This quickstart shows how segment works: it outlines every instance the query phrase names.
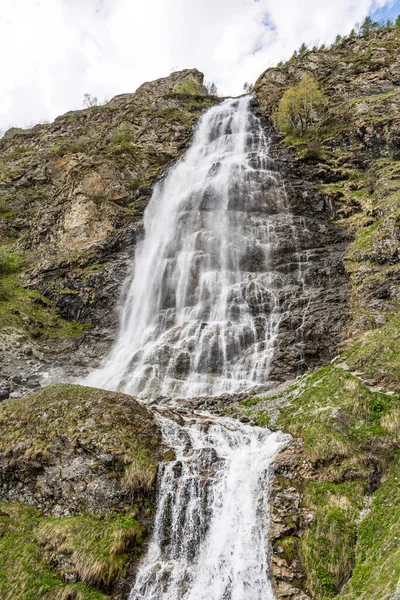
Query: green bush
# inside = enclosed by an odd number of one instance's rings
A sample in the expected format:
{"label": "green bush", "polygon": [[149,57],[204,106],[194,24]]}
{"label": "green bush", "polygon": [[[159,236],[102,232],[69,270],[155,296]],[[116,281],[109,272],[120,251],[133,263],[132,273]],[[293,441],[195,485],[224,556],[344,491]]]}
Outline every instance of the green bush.
{"label": "green bush", "polygon": [[280,101],[277,111],[274,116],[275,123],[282,133],[299,138],[304,138],[317,131],[320,122],[326,108],[326,101],[315,79],[309,75],[305,75],[299,83],[285,91]]}
{"label": "green bush", "polygon": [[2,198],[0,198],[0,214],[8,212],[9,209],[8,208],[6,201]]}
{"label": "green bush", "polygon": [[82,153],[87,151],[89,144],[89,139],[85,137],[81,137],[76,140],[62,140],[59,145],[53,146],[51,149],[52,153],[58,156],[63,156],[66,154]]}
{"label": "green bush", "polygon": [[126,125],[121,125],[112,132],[110,137],[112,145],[119,145],[132,142],[133,138],[133,134],[131,128]]}
{"label": "green bush", "polygon": [[189,80],[184,83],[180,84],[175,84],[173,88],[172,87],[172,92],[176,94],[188,95],[192,95],[194,96],[198,95],[202,95],[200,86],[199,82],[193,80]]}
{"label": "green bush", "polygon": [[11,251],[6,247],[0,247],[0,275],[6,275],[17,272],[21,268],[22,262],[22,258],[20,254]]}

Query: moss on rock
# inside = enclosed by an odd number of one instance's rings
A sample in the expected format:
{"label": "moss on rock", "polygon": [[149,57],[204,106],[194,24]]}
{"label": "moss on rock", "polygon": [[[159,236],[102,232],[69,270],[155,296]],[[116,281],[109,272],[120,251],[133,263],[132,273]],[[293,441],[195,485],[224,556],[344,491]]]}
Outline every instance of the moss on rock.
{"label": "moss on rock", "polygon": [[126,510],[136,501],[151,497],[158,464],[164,453],[159,427],[152,414],[128,395],[69,384],[60,384],[51,386],[21,399],[9,399],[0,404],[0,448],[2,481],[0,487],[0,498],[32,503],[48,513],[69,515],[82,513],[103,514],[112,509]]}
{"label": "moss on rock", "polygon": [[[390,492],[390,485],[395,485],[398,466],[398,447],[400,436],[400,396],[375,389],[350,372],[348,366],[338,359],[335,363],[303,377],[280,394],[242,402],[244,413],[256,422],[269,420],[277,427],[303,441],[303,449],[294,472],[289,475],[291,468],[283,469],[283,482],[276,484],[283,489],[289,485],[300,490],[302,499],[300,515],[315,515],[306,522],[300,517],[300,530],[293,525],[292,529],[299,536],[297,545],[289,544],[289,556],[285,555],[286,541],[278,539],[274,544],[284,548],[283,556],[290,566],[294,559],[292,548],[296,548],[296,557],[300,558],[306,578],[301,587],[314,598],[336,597],[348,580],[345,598],[373,600],[372,583],[378,578],[382,583],[382,598],[390,598],[394,594],[399,576],[396,564],[398,550],[392,544],[391,537],[398,521],[394,515],[399,509],[397,495]],[[372,534],[380,526],[382,532],[374,541],[374,551],[369,549]],[[371,513],[361,521],[363,510],[372,496]],[[374,560],[380,551],[385,558]],[[363,571],[368,573],[368,580],[362,576]],[[383,509],[391,505],[393,512]]]}

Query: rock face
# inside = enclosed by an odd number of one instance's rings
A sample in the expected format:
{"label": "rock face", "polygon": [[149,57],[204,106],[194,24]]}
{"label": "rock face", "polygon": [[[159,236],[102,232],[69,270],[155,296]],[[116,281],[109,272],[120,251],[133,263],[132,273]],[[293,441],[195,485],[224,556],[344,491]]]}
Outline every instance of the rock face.
{"label": "rock face", "polygon": [[318,186],[326,201],[334,208],[335,218],[341,228],[355,238],[345,257],[344,264],[349,281],[349,302],[351,315],[345,335],[349,337],[382,326],[387,320],[389,313],[396,309],[400,297],[399,280],[399,218],[398,201],[399,185],[400,77],[398,53],[400,34],[398,29],[389,29],[375,34],[367,39],[359,38],[349,39],[327,51],[309,52],[292,59],[280,68],[268,69],[256,82],[255,91],[262,110],[270,119],[284,91],[296,83],[307,73],[315,77],[327,99],[327,107],[324,116],[326,125],[320,134],[318,154],[307,161],[306,142],[299,140],[291,148],[299,163],[308,165],[308,178]]}
{"label": "rock face", "polygon": [[22,502],[34,505],[45,513],[60,516],[68,516],[81,513],[104,515],[112,509],[123,509],[134,500],[152,493],[157,470],[157,466],[163,455],[163,449],[160,430],[152,414],[130,396],[68,384],[57,384],[44,389],[21,399],[11,399],[2,403],[0,409],[1,455],[0,500]]}
{"label": "rock face", "polygon": [[[38,125],[29,130],[10,130],[0,142],[0,240],[24,256],[23,272],[15,281],[7,283],[7,302],[2,303],[0,314],[3,342],[9,365],[3,372],[2,389],[18,390],[18,384],[9,382],[27,359],[6,340],[17,331],[23,345],[30,348],[31,367],[25,365],[24,374],[31,375],[46,361],[46,353],[59,351],[60,361],[73,351],[73,369],[76,373],[87,361],[92,365],[95,356],[100,356],[110,344],[109,332],[114,332],[117,316],[114,310],[128,263],[132,260],[134,246],[141,230],[142,215],[155,180],[182,153],[191,137],[193,128],[199,116],[218,99],[209,96],[203,85],[203,75],[196,70],[186,70],[141,86],[135,93],[118,96],[105,105],[65,114],[48,125]],[[78,329],[71,336],[64,328],[62,319],[98,327],[82,341]],[[38,315],[37,306],[43,307],[42,314]]]}
{"label": "rock face", "polygon": [[[399,204],[400,180],[399,160],[400,96],[399,29],[388,29],[364,38],[348,39],[326,51],[308,51],[279,67],[265,71],[255,84],[255,93],[266,119],[271,119],[284,92],[307,74],[315,78],[327,100],[323,123],[314,136],[318,141],[311,154],[307,139],[281,139],[298,167],[306,170],[306,179],[316,186],[325,202],[332,207],[333,217],[348,240],[348,245],[337,272],[333,269],[329,297],[338,299],[335,276],[341,271],[347,280],[347,318],[341,333],[345,339],[334,351],[343,353],[335,363],[337,368],[327,367],[300,381],[287,391],[265,397],[256,411],[250,408],[261,399],[244,399],[245,418],[284,429],[295,437],[293,445],[277,458],[272,495],[273,549],[272,567],[278,599],[335,597],[353,600],[360,598],[392,599],[396,593],[397,580],[393,567],[398,559],[395,551],[386,552],[392,538],[390,511],[399,511],[399,498],[393,491],[393,477],[398,465],[394,450],[398,439],[397,416],[399,405],[400,375],[398,363],[400,278],[399,258],[400,222]],[[388,514],[384,512],[387,502],[392,506]],[[321,323],[319,314],[313,325]],[[374,415],[375,405],[381,406]]]}
{"label": "rock face", "polygon": [[[22,399],[7,399],[0,405],[0,529],[2,533],[0,547],[5,564],[0,567],[10,574],[9,561],[13,561],[22,574],[17,579],[26,577],[26,595],[30,591],[33,598],[43,598],[40,586],[29,573],[38,569],[37,579],[48,577],[52,598],[73,582],[80,582],[86,597],[91,598],[90,593],[98,593],[98,598],[107,598],[99,591],[111,593],[112,598],[126,598],[132,581],[133,571],[146,530],[138,518],[147,524],[154,505],[154,488],[158,464],[164,457],[166,450],[162,442],[160,429],[152,413],[127,395],[67,384],[52,385]],[[3,598],[26,598],[11,583],[1,580],[0,589]],[[7,539],[18,531],[24,539],[13,542],[20,546],[20,553],[13,557]],[[25,554],[26,535],[37,548]]]}
{"label": "rock face", "polygon": [[283,308],[283,317],[280,322],[271,365],[270,378],[276,384],[292,378],[332,359],[342,336],[347,317],[348,279],[343,266],[344,257],[351,238],[346,231],[333,225],[334,207],[330,199],[320,192],[319,187],[312,180],[312,173],[307,165],[294,160],[292,155],[281,146],[275,130],[266,119],[264,125],[270,140],[270,152],[272,160],[272,168],[276,170],[284,188],[285,202],[290,212],[290,227],[287,223],[288,215],[284,213],[279,205],[275,205],[272,194],[267,196],[267,210],[272,213],[276,239],[270,258],[273,271],[279,274],[279,284],[274,292]]}

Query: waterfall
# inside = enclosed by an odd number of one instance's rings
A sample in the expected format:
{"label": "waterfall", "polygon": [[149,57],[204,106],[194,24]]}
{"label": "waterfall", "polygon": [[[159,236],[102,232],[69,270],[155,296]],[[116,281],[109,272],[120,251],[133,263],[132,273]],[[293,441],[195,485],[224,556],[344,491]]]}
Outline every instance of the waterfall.
{"label": "waterfall", "polygon": [[[269,158],[268,142],[259,119],[250,111],[250,97],[227,100],[207,111],[199,121],[191,146],[154,190],[144,216],[145,235],[136,252],[134,267],[126,285],[118,338],[105,363],[86,379],[85,383],[109,389],[119,389],[143,399],[164,396],[186,398],[249,390],[267,383],[280,323],[292,306],[294,284],[282,285],[282,275],[276,267],[276,257],[293,250],[296,234],[283,185]],[[165,442],[176,451],[176,459],[159,467],[157,510],[154,528],[147,553],[143,559],[129,600],[272,600],[274,596],[269,574],[268,550],[268,492],[270,463],[288,437],[269,430],[242,424],[228,418],[188,414],[183,425],[161,416]],[[295,285],[302,285],[304,270],[294,251],[294,260],[284,266],[284,272],[296,272]]]}
{"label": "waterfall", "polygon": [[[156,185],[144,217],[145,237],[137,249],[133,273],[126,288],[118,338],[106,362],[85,380],[89,385],[126,391],[140,398],[163,396],[187,397],[216,395],[227,392],[239,392],[267,382],[274,345],[283,313],[277,292],[277,274],[271,266],[271,259],[284,236],[291,235],[291,219],[283,186],[276,172],[272,171],[268,155],[268,144],[259,119],[250,112],[250,96],[237,99],[229,99],[207,111],[199,121],[191,146],[163,180]],[[278,212],[280,219],[277,225],[275,217]],[[286,231],[282,224],[286,219]]]}
{"label": "waterfall", "polygon": [[274,596],[269,576],[268,557],[268,500],[269,466],[275,454],[286,440],[286,436],[263,429],[241,424],[230,419],[199,418],[182,426],[170,420],[163,421],[164,439],[176,450],[176,460],[162,465],[159,474],[157,509],[154,529],[148,551],[142,562],[129,600],[244,600],[273,600]]}

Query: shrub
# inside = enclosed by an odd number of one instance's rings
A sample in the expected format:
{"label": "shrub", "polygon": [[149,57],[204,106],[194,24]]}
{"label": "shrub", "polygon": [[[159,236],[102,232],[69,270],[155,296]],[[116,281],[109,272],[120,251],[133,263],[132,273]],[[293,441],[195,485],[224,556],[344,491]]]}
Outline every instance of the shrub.
{"label": "shrub", "polygon": [[0,247],[0,276],[8,274],[17,272],[20,268],[22,263],[22,258],[20,254],[11,251],[6,247]]}
{"label": "shrub", "polygon": [[62,140],[59,145],[54,146],[51,148],[51,152],[58,156],[64,156],[65,154],[84,153],[88,149],[89,143],[89,139],[85,137],[81,137],[75,140]]}
{"label": "shrub", "polygon": [[175,84],[172,89],[172,92],[176,94],[187,95],[201,95],[200,83],[195,80],[190,80],[180,84]]}
{"label": "shrub", "polygon": [[280,101],[277,112],[275,113],[274,118],[276,124],[282,133],[301,138],[307,137],[311,131],[315,131],[318,124],[324,111],[326,103],[325,97],[320,90],[316,81],[311,75],[305,75],[301,81],[296,85],[286,90]]}
{"label": "shrub", "polygon": [[8,212],[9,209],[8,208],[6,201],[2,198],[0,198],[0,214]]}
{"label": "shrub", "polygon": [[131,142],[133,138],[133,134],[131,128],[126,125],[121,125],[112,132],[110,137],[112,145],[119,145],[127,142]]}
{"label": "shrub", "polygon": [[323,154],[321,144],[317,139],[312,139],[307,141],[306,149],[304,155],[304,160],[314,161],[318,161],[323,159]]}
{"label": "shrub", "polygon": [[206,82],[205,85],[209,95],[216,96],[218,95],[218,89],[216,83],[213,81],[209,82]]}

